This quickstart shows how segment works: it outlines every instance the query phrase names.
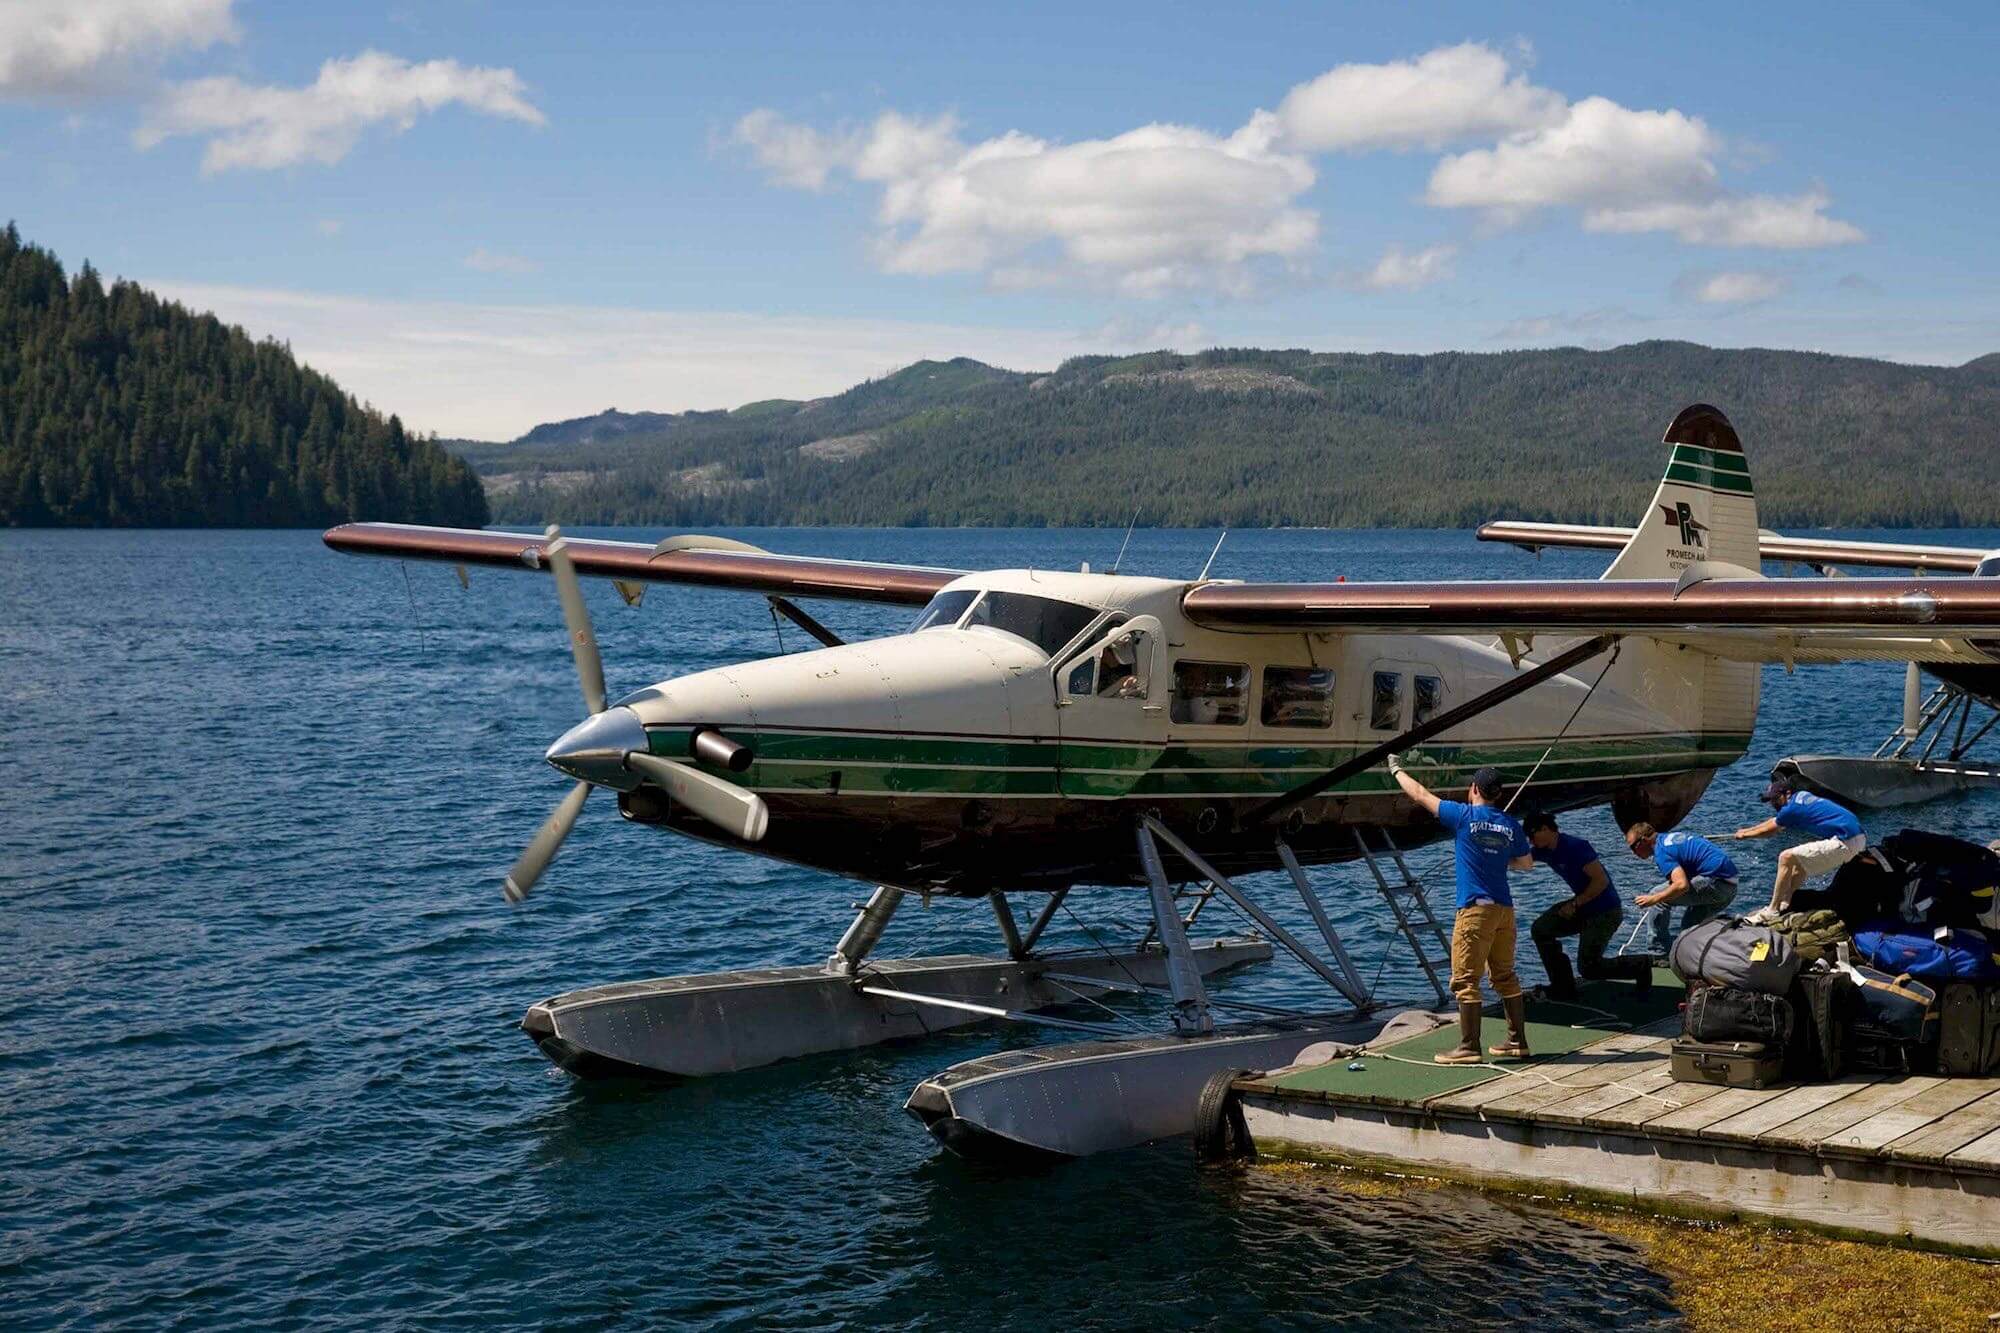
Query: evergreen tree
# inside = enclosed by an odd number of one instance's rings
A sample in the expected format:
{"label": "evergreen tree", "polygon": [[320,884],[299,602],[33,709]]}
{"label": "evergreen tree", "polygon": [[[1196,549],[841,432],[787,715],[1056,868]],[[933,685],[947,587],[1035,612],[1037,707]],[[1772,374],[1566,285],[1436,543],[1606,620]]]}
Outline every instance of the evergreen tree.
{"label": "evergreen tree", "polygon": [[11,222],[0,234],[0,524],[19,526],[322,526],[357,518],[480,526],[489,520],[483,489],[471,468],[429,438],[409,436],[399,420],[363,408],[328,378],[298,364],[285,347],[170,303],[127,281],[107,286],[88,262],[70,279],[51,253],[24,242]]}

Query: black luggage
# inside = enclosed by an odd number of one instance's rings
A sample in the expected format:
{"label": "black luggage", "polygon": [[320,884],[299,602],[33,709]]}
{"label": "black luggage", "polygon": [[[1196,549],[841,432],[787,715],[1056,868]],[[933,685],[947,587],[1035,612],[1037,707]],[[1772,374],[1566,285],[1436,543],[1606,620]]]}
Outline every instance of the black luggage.
{"label": "black luggage", "polygon": [[1843,1051],[1848,1041],[1848,1030],[1853,1021],[1857,998],[1852,979],[1835,969],[1802,970],[1789,996],[1794,1013],[1793,1039],[1786,1052],[1786,1075],[1805,1082],[1824,1082],[1838,1078],[1843,1069]]}
{"label": "black luggage", "polygon": [[1683,1038],[1673,1042],[1670,1055],[1670,1073],[1674,1081],[1757,1089],[1770,1087],[1782,1080],[1783,1053],[1781,1048],[1758,1042],[1699,1042]]}
{"label": "black luggage", "polygon": [[2000,880],[2000,855],[1987,847],[1951,836],[1906,828],[1883,841],[1881,850],[1905,869],[1907,877],[1894,914],[1904,921],[1930,926],[1974,927],[1993,912]]}
{"label": "black luggage", "polygon": [[1795,1021],[1792,1006],[1785,997],[1730,987],[1702,985],[1690,990],[1683,1016],[1683,1036],[1700,1043],[1753,1042],[1769,1045],[1782,1051],[1790,1045]]}
{"label": "black luggage", "polygon": [[1899,912],[1907,882],[1913,880],[1916,873],[1887,855],[1881,848],[1871,848],[1840,867],[1826,888],[1802,888],[1793,895],[1789,907],[1796,913],[1822,909],[1834,911],[1850,929]]}
{"label": "black luggage", "polygon": [[1944,985],[1940,1003],[1938,1072],[1954,1076],[1985,1076],[2000,1072],[2000,987],[1961,982]]}
{"label": "black luggage", "polygon": [[1850,1072],[1870,1072],[1900,1074],[1927,1073],[1936,1067],[1937,1046],[1898,1041],[1871,1034],[1864,1028],[1851,1029],[1844,1055],[1844,1060]]}

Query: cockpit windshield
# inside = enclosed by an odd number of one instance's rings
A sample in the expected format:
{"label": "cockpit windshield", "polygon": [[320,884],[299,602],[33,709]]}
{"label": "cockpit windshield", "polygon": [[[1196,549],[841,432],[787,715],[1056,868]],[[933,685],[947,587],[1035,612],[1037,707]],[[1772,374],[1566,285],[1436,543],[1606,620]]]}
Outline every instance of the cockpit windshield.
{"label": "cockpit windshield", "polygon": [[956,589],[941,592],[934,596],[925,607],[911,630],[912,634],[929,629],[953,627],[979,594],[977,589]]}
{"label": "cockpit windshield", "polygon": [[964,622],[967,629],[982,628],[1004,632],[1026,640],[1052,657],[1101,614],[1096,608],[1021,593],[987,591]]}
{"label": "cockpit windshield", "polygon": [[2000,577],[2000,550],[1989,554],[1978,562],[1974,572],[1974,577]]}

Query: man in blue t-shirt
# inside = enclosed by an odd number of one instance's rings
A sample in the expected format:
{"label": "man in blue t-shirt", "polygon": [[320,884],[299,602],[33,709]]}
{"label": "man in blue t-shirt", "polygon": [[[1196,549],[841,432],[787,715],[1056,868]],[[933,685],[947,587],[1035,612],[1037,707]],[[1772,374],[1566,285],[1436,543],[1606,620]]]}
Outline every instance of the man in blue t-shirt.
{"label": "man in blue t-shirt", "polygon": [[1578,937],[1577,971],[1587,980],[1622,978],[1635,982],[1641,995],[1649,993],[1652,982],[1652,960],[1640,956],[1605,958],[1605,952],[1622,922],[1622,908],[1618,894],[1594,847],[1584,838],[1561,832],[1553,815],[1537,812],[1525,820],[1534,860],[1549,867],[1571,888],[1573,896],[1559,901],[1536,918],[1529,932],[1549,978],[1548,995],[1557,1000],[1574,1000],[1577,986],[1561,941],[1570,934]]}
{"label": "man in blue t-shirt", "polygon": [[1454,834],[1457,909],[1452,940],[1452,989],[1458,1000],[1460,1045],[1433,1058],[1440,1064],[1482,1064],[1480,974],[1486,972],[1502,1002],[1508,1025],[1508,1039],[1490,1049],[1494,1056],[1525,1059],[1529,1054],[1525,1029],[1525,1003],[1514,967],[1517,930],[1507,871],[1532,868],[1531,847],[1521,824],[1499,806],[1502,783],[1497,769],[1483,766],[1473,774],[1464,802],[1442,800],[1403,769],[1400,756],[1390,755],[1387,766],[1403,792]]}
{"label": "man in blue t-shirt", "polygon": [[1709,840],[1687,832],[1659,834],[1650,823],[1639,822],[1626,831],[1628,846],[1636,857],[1650,859],[1666,880],[1651,892],[1634,897],[1635,906],[1657,909],[1652,928],[1653,952],[1659,955],[1667,954],[1670,944],[1669,920],[1675,903],[1682,905],[1682,931],[1718,914],[1734,900],[1738,889],[1739,871],[1732,859]]}
{"label": "man in blue t-shirt", "polygon": [[1763,924],[1774,921],[1787,910],[1794,893],[1809,879],[1822,874],[1830,874],[1866,849],[1866,839],[1857,816],[1839,803],[1804,790],[1796,790],[1786,778],[1775,777],[1759,798],[1776,810],[1774,817],[1737,831],[1737,839],[1762,838],[1784,830],[1803,832],[1810,840],[1780,852],[1770,905],[1749,916],[1750,921]]}

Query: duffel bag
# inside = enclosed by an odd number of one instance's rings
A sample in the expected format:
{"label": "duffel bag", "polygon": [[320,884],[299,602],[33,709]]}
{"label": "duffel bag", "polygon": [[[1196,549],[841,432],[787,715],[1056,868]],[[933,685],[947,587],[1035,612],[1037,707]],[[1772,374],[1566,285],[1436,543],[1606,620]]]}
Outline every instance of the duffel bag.
{"label": "duffel bag", "polygon": [[1880,921],[1854,933],[1853,944],[1854,955],[1890,974],[1904,974],[1930,981],[1963,981],[1986,982],[2000,980],[2000,957],[1987,933],[1971,927],[1940,927],[1930,932],[1919,931],[1904,922]]}
{"label": "duffel bag", "polygon": [[1718,916],[1701,922],[1680,934],[1673,942],[1669,962],[1676,976],[1686,983],[1700,982],[1775,995],[1786,995],[1802,963],[1788,938],[1767,927],[1748,925],[1738,917]]}
{"label": "duffel bag", "polygon": [[1793,1032],[1794,1013],[1786,997],[1728,987],[1703,985],[1690,991],[1683,1015],[1683,1035],[1701,1043],[1734,1042],[1758,1042],[1782,1050],[1788,1047]]}
{"label": "duffel bag", "polygon": [[1786,1069],[1788,1077],[1807,1082],[1830,1081],[1839,1077],[1843,1067],[1843,1054],[1857,1004],[1854,981],[1843,972],[1830,967],[1802,969],[1789,996],[1794,1012],[1793,1041],[1787,1049]]}
{"label": "duffel bag", "polygon": [[1938,1018],[1935,993],[1929,986],[1906,975],[1892,975],[1871,967],[1849,963],[1840,968],[1858,988],[1857,1016],[1850,1029],[1851,1038],[1928,1046],[1936,1044]]}
{"label": "duffel bag", "polygon": [[1791,911],[1772,923],[1773,928],[1790,940],[1805,964],[1823,960],[1830,961],[1835,958],[1838,945],[1850,938],[1849,930],[1840,917],[1829,908],[1809,911]]}

